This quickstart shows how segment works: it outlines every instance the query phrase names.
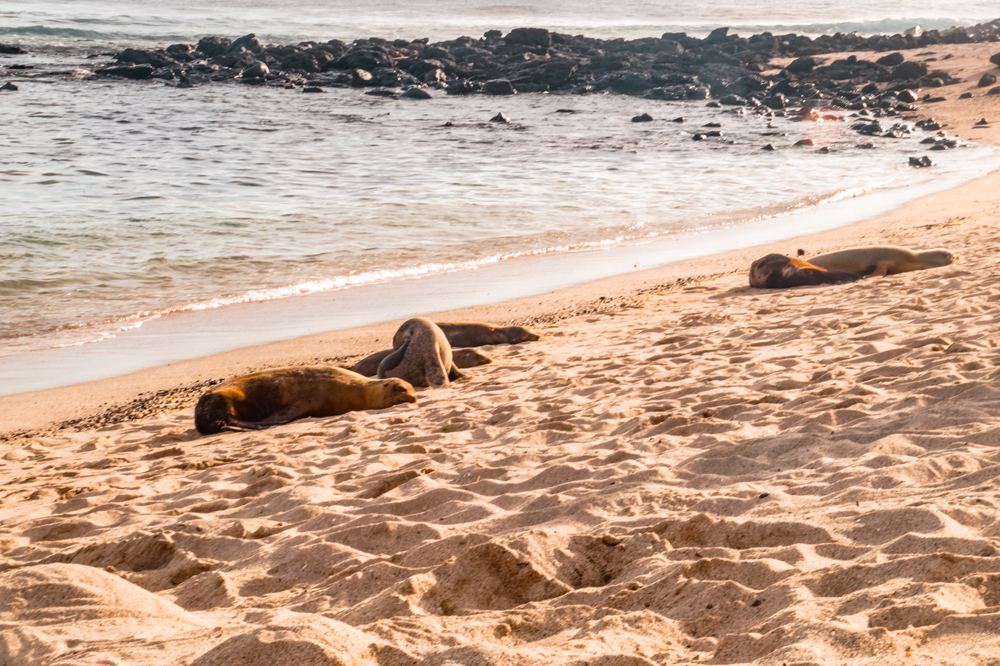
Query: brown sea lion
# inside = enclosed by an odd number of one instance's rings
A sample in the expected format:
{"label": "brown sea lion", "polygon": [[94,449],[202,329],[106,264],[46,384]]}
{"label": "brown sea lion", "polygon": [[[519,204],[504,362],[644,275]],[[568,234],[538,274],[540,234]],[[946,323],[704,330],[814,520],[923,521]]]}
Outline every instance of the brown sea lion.
{"label": "brown sea lion", "polygon": [[200,398],[195,409],[195,426],[199,432],[206,435],[228,430],[257,430],[307,417],[323,417],[339,415],[354,410],[383,409],[400,403],[413,403],[417,400],[411,385],[401,379],[372,380],[345,369],[328,366],[300,366],[273,369],[237,377],[214,387]]}
{"label": "brown sea lion", "polygon": [[[492,363],[492,359],[485,355],[473,349],[452,349],[453,364],[460,369],[470,368]],[[379,364],[387,356],[391,354],[396,350],[385,350],[375,353],[359,361],[350,368],[353,372],[369,377],[376,376]]]}
{"label": "brown sea lion", "polygon": [[861,275],[845,272],[830,271],[799,259],[795,259],[779,254],[770,254],[753,262],[750,269],[749,278],[750,286],[755,288],[774,289],[823,284],[839,284],[861,280]]}
{"label": "brown sea lion", "polygon": [[540,339],[539,335],[519,326],[498,327],[487,324],[472,322],[445,322],[437,324],[447,337],[452,347],[472,347],[501,344],[516,344],[529,341],[536,341]]}
{"label": "brown sea lion", "polygon": [[424,318],[413,318],[403,323],[393,338],[394,351],[380,361],[377,373],[378,378],[397,377],[406,380],[416,387],[445,387],[451,381],[464,377],[453,362],[451,345],[442,330],[433,322]]}
{"label": "brown sea lion", "polygon": [[831,271],[842,271],[867,276],[878,277],[906,272],[950,265],[957,260],[958,256],[944,249],[937,249],[915,252],[903,247],[891,246],[874,246],[870,247],[857,247],[819,255],[808,259],[809,264]]}

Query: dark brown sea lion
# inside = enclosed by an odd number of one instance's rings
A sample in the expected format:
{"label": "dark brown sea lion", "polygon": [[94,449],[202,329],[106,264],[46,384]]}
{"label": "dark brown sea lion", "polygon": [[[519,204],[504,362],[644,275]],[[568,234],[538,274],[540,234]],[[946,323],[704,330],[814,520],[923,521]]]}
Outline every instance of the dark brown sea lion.
{"label": "dark brown sea lion", "polygon": [[[456,367],[462,369],[475,367],[492,363],[492,359],[485,355],[473,349],[452,349],[453,362]],[[387,356],[391,354],[396,350],[382,350],[359,361],[350,368],[353,372],[369,377],[376,376],[379,364]]]}
{"label": "dark brown sea lion", "polygon": [[300,366],[280,368],[237,377],[214,387],[200,398],[195,409],[195,426],[199,432],[206,435],[228,430],[257,430],[307,417],[323,417],[339,415],[354,410],[383,409],[400,403],[413,403],[417,400],[411,385],[401,379],[372,380],[345,369],[328,366]]}
{"label": "dark brown sea lion", "polygon": [[540,339],[539,335],[519,326],[498,327],[487,324],[472,322],[446,322],[437,324],[447,337],[452,347],[472,347],[501,344],[516,344],[529,341],[536,341]]}
{"label": "dark brown sea lion", "polygon": [[957,260],[958,256],[944,249],[935,249],[917,252],[899,246],[872,246],[870,247],[857,247],[819,255],[807,260],[810,264],[831,271],[842,271],[867,276],[878,277],[906,272],[950,265]]}
{"label": "dark brown sea lion", "polygon": [[845,272],[829,271],[802,260],[790,258],[780,254],[770,254],[754,262],[750,268],[749,279],[750,285],[755,288],[774,289],[823,284],[838,284],[852,282],[861,279],[861,275]]}
{"label": "dark brown sea lion", "polygon": [[380,379],[388,377],[397,377],[407,381],[416,387],[445,387],[450,382],[465,376],[454,365],[451,346],[443,331],[433,322],[424,318],[413,318],[403,323],[393,338],[394,351],[380,361],[377,374]]}

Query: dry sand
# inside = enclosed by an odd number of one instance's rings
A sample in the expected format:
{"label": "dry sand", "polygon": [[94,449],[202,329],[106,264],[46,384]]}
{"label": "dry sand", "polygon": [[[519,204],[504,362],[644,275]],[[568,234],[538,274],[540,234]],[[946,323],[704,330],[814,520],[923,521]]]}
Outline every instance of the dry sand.
{"label": "dry sand", "polygon": [[[1000,172],[862,224],[782,244],[772,249],[822,251],[869,242],[949,248],[963,255],[958,265],[850,284],[765,293],[747,287],[745,267],[772,248],[758,248],[458,315],[499,321],[532,318],[541,342],[484,348],[495,361],[446,389],[420,391],[420,404],[299,422],[261,432],[198,437],[189,407],[94,430],[41,432],[0,443],[0,664],[378,665],[513,665],[638,666],[644,664],[1000,664],[1000,280]],[[204,359],[113,381],[0,400],[4,428],[37,427],[143,391],[168,391],[247,368],[330,356],[327,335]],[[943,62],[970,82],[943,90],[950,99],[930,109],[957,133],[1000,144],[1000,97],[954,100],[977,82],[996,46],[948,47],[957,57]],[[355,334],[353,353],[390,330],[391,324]],[[999,122],[973,135],[970,125],[982,115]],[[722,274],[655,289],[681,276]],[[171,394],[190,404],[194,389]]]}

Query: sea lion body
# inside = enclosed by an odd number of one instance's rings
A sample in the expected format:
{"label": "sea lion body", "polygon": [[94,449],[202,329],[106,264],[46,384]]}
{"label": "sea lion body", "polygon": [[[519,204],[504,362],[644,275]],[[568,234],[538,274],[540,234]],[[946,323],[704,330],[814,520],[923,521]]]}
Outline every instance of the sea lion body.
{"label": "sea lion body", "polygon": [[861,275],[878,277],[906,272],[950,265],[958,258],[955,254],[943,249],[935,249],[919,252],[915,252],[903,247],[891,246],[873,246],[871,247],[859,247],[818,255],[807,260],[810,264],[831,271],[842,271]]}
{"label": "sea lion body", "polygon": [[443,331],[433,322],[424,318],[413,318],[403,323],[393,338],[394,350],[383,358],[379,364],[377,374],[379,378],[395,377],[403,379],[416,387],[446,387],[449,382],[464,376],[454,364],[451,346]]}
{"label": "sea lion body", "polygon": [[[475,367],[492,363],[492,359],[485,355],[473,349],[452,349],[452,357],[455,367],[462,369]],[[378,367],[382,360],[397,350],[384,350],[375,353],[355,363],[349,370],[367,377],[373,377],[377,375]]]}
{"label": "sea lion body", "polygon": [[749,274],[750,287],[767,289],[775,289],[824,284],[841,284],[860,280],[862,275],[839,271],[831,271],[799,259],[794,259],[778,254],[770,254],[753,262]]}
{"label": "sea lion body", "polygon": [[539,341],[540,336],[520,326],[498,327],[486,324],[473,322],[445,322],[437,324],[447,337],[451,346],[460,348],[502,344],[516,344],[529,341]]}
{"label": "sea lion body", "polygon": [[301,366],[280,368],[237,377],[214,387],[200,398],[195,409],[195,426],[201,434],[212,434],[226,430],[256,430],[286,423],[299,418],[333,416],[356,410],[383,409],[397,404],[417,402],[412,386],[400,379],[372,380],[345,369],[328,366]]}

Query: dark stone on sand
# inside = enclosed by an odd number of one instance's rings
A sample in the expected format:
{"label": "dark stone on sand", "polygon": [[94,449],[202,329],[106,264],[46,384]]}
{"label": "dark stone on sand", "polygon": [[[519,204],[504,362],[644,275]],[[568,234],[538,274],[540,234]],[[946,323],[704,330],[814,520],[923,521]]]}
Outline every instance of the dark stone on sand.
{"label": "dark stone on sand", "polygon": [[982,119],[976,122],[974,126],[984,126],[989,125],[989,121],[988,121],[984,118],[982,118]]}
{"label": "dark stone on sand", "polygon": [[706,139],[706,134],[702,133],[697,133],[692,136],[692,140],[695,141],[702,141]]}
{"label": "dark stone on sand", "polygon": [[497,123],[510,123],[510,120],[504,113],[500,112],[497,115],[490,119],[490,122]]}
{"label": "dark stone on sand", "polygon": [[815,152],[822,154],[827,154],[831,152],[830,148],[827,146],[825,146],[820,148]]}
{"label": "dark stone on sand", "polygon": [[999,67],[1000,67],[1000,53],[998,53],[990,57],[990,62],[995,65]]}
{"label": "dark stone on sand", "polygon": [[28,52],[17,46],[5,44],[0,44],[0,54],[5,55],[18,55],[25,54]]}
{"label": "dark stone on sand", "polygon": [[232,42],[230,39],[216,36],[206,36],[199,40],[196,50],[200,52],[208,58],[224,55]]}
{"label": "dark stone on sand", "polygon": [[996,87],[990,89],[986,94],[987,96],[991,96],[1000,95],[1000,86],[996,86]]}
{"label": "dark stone on sand", "polygon": [[926,76],[928,72],[928,68],[926,64],[913,61],[907,61],[895,67],[890,74],[890,79],[896,81],[908,81],[920,78]]}
{"label": "dark stone on sand", "polygon": [[505,79],[494,79],[485,82],[483,86],[483,92],[490,95],[512,95],[517,92],[509,80]]}
{"label": "dark stone on sand", "polygon": [[766,151],[775,151],[776,147],[772,144],[767,144],[761,148],[761,150]]}
{"label": "dark stone on sand", "polygon": [[942,102],[947,101],[947,98],[940,96],[936,96],[934,97],[929,97],[923,100],[926,103],[938,103]]}
{"label": "dark stone on sand", "polygon": [[422,88],[415,87],[411,87],[404,92],[401,97],[409,99],[417,99],[421,100],[426,99],[431,99],[432,95]]}
{"label": "dark stone on sand", "polygon": [[962,93],[959,97],[960,100],[966,99],[970,99],[974,97],[974,94],[970,92]]}
{"label": "dark stone on sand", "polygon": [[875,148],[875,145],[872,143],[860,143],[862,144],[857,144],[857,148],[866,150]]}
{"label": "dark stone on sand", "polygon": [[934,166],[934,162],[927,156],[923,156],[919,157],[909,157],[909,166],[916,168],[924,168]]}
{"label": "dark stone on sand", "polygon": [[631,122],[634,123],[640,123],[651,122],[655,119],[647,113],[643,113],[643,114],[632,117]]}
{"label": "dark stone on sand", "polygon": [[242,70],[240,76],[244,79],[264,79],[270,74],[270,70],[266,64],[258,61]]}
{"label": "dark stone on sand", "polygon": [[672,119],[672,121],[670,122],[677,123],[682,123],[686,122],[686,118],[684,117],[679,117]]}
{"label": "dark stone on sand", "polygon": [[786,70],[791,73],[796,74],[812,72],[818,64],[816,60],[810,56],[803,56],[795,60],[786,67]]}
{"label": "dark stone on sand", "polygon": [[913,91],[908,89],[905,89],[897,93],[897,99],[904,103],[915,103],[920,99]]}
{"label": "dark stone on sand", "polygon": [[19,87],[11,82],[7,82],[2,86],[0,86],[0,91],[18,91]]}
{"label": "dark stone on sand", "polygon": [[720,108],[721,104],[719,102],[712,100],[714,101],[707,102],[706,107],[711,108]]}
{"label": "dark stone on sand", "polygon": [[813,140],[806,138],[808,139],[803,139],[798,141],[793,145],[797,146],[814,146],[815,144]]}
{"label": "dark stone on sand", "polygon": [[980,79],[978,83],[978,87],[984,87],[991,86],[997,83],[997,76],[991,73],[985,73]]}
{"label": "dark stone on sand", "polygon": [[503,37],[504,42],[509,45],[520,45],[533,46],[547,48],[551,46],[552,40],[551,34],[547,29],[537,28],[517,28],[512,30]]}
{"label": "dark stone on sand", "polygon": [[746,99],[737,95],[733,94],[729,94],[722,97],[718,102],[723,105],[734,106],[741,106],[746,105],[747,101]]}
{"label": "dark stone on sand", "polygon": [[114,66],[103,68],[96,71],[95,74],[106,76],[113,76],[136,80],[149,79],[154,70],[153,66],[146,64],[141,65]]}
{"label": "dark stone on sand", "polygon": [[303,88],[303,93],[323,93],[324,91],[319,87],[311,86]]}
{"label": "dark stone on sand", "polygon": [[884,56],[876,60],[876,64],[888,67],[895,67],[903,63],[905,59],[901,53],[895,52]]}

